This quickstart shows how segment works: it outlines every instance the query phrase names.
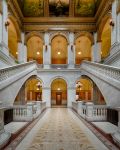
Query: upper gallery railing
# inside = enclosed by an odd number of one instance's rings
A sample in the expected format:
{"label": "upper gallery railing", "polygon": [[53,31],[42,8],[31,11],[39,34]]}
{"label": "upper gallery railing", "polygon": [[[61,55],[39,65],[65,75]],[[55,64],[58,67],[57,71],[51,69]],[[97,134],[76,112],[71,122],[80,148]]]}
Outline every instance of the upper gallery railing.
{"label": "upper gallery railing", "polygon": [[83,61],[82,65],[81,66],[82,69],[93,73],[97,75],[98,73],[100,77],[100,73],[103,77],[103,75],[107,77],[112,78],[118,81],[120,81],[120,69],[119,68],[106,65],[97,63],[95,63],[87,61]]}
{"label": "upper gallery railing", "polygon": [[26,63],[13,66],[1,69],[0,70],[0,89],[4,87],[2,86],[5,86],[5,84],[3,84],[4,81],[12,77],[15,77],[18,73],[19,75],[20,76],[16,76],[19,78],[27,73],[29,73],[37,69],[37,67],[35,61],[31,62],[28,62]]}

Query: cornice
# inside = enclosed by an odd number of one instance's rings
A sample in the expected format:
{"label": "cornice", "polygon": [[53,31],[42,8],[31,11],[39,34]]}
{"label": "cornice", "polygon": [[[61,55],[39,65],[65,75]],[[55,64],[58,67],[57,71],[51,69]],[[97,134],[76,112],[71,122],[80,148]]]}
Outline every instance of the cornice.
{"label": "cornice", "polygon": [[28,32],[33,31],[59,31],[57,30],[62,31],[69,31],[67,30],[72,31],[85,31],[92,32],[96,31],[96,27],[95,24],[87,24],[73,25],[61,25],[63,24],[59,25],[39,25],[41,24],[35,25],[36,24],[32,25],[33,24],[25,25],[24,23],[24,31]]}
{"label": "cornice", "polygon": [[90,17],[86,18],[87,17],[80,17],[82,18],[78,17],[69,17],[69,20],[68,17],[24,17],[23,22],[26,23],[32,23],[35,24],[33,23],[47,24],[45,23],[50,24],[56,23],[54,24],[60,23],[64,24],[69,23],[75,24],[84,23],[95,23],[95,18],[94,17]]}
{"label": "cornice", "polygon": [[43,17],[39,18],[41,17],[37,18],[39,17],[36,18],[32,17],[28,17],[23,19],[24,25],[24,29],[25,31],[29,31],[36,30],[34,31],[44,30],[42,31],[51,30],[70,30],[75,31],[77,30],[81,31],[81,30],[93,32],[94,31],[96,31],[95,19],[93,17],[87,18],[70,17],[69,16],[69,20],[68,17],[61,18],[60,16],[60,18],[56,17],[58,18],[47,17],[41,18]]}
{"label": "cornice", "polygon": [[12,14],[16,17],[19,24],[22,29],[23,21],[23,15],[19,6],[17,0],[8,0],[8,7],[10,11],[11,13],[12,11]]}
{"label": "cornice", "polygon": [[96,25],[97,29],[103,17],[109,12],[110,12],[112,3],[112,0],[102,0],[97,12],[95,16]]}

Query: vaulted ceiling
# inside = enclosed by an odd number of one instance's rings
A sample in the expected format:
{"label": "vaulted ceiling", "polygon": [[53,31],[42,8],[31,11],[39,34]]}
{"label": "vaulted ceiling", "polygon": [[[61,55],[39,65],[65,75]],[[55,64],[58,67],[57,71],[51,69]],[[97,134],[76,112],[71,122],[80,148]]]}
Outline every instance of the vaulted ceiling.
{"label": "vaulted ceiling", "polygon": [[24,16],[27,17],[44,17],[45,8],[46,9],[48,9],[49,15],[49,16],[62,17],[62,16],[65,17],[69,16],[70,11],[71,7],[71,5],[74,5],[74,16],[79,17],[94,17],[95,14],[100,3],[100,0],[48,0],[48,4],[47,2],[48,7],[45,7],[46,3],[46,1],[44,0],[17,0],[19,4]]}

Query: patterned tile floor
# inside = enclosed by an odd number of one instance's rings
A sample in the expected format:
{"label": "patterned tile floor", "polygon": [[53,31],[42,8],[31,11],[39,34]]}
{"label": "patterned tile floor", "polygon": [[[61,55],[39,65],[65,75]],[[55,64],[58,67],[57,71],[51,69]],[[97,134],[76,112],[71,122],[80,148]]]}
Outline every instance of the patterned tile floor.
{"label": "patterned tile floor", "polygon": [[29,150],[96,150],[96,149],[89,140],[88,138],[75,120],[69,114],[67,109],[57,108],[53,108],[55,109],[51,109],[48,118],[38,132],[31,145],[28,149]]}

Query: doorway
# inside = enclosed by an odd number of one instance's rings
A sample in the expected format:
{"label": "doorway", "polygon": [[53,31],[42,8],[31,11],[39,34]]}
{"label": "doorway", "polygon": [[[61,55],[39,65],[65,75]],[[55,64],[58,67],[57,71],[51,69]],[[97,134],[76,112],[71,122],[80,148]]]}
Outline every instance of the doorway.
{"label": "doorway", "polygon": [[65,80],[60,78],[58,78],[54,80],[53,81],[51,85],[51,103],[52,107],[58,106],[62,107],[66,107],[67,105],[67,84]]}
{"label": "doorway", "polygon": [[62,92],[56,92],[56,105],[62,105]]}

